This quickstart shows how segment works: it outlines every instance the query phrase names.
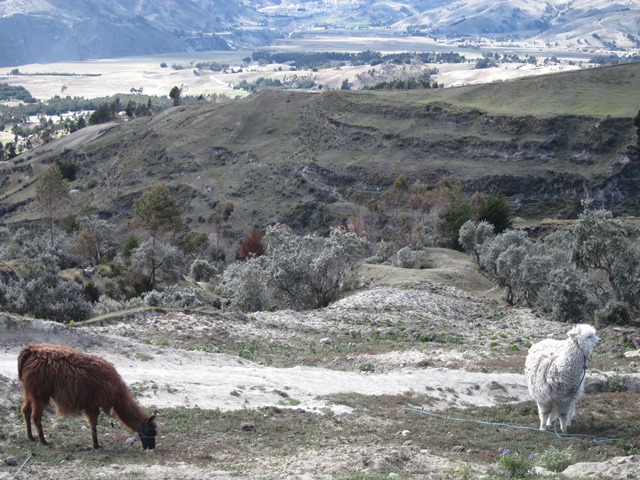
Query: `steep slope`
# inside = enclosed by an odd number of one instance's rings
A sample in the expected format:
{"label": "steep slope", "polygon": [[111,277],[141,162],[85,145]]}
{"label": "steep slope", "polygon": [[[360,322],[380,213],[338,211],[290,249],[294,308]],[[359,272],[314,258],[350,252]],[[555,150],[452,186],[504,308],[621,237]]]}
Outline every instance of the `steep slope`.
{"label": "steep slope", "polygon": [[454,35],[472,35],[539,32],[545,25],[544,20],[546,7],[545,2],[528,2],[523,0],[509,1],[474,1],[453,1],[445,8],[435,8],[427,10],[404,21],[401,25],[408,25],[425,27],[435,34]]}
{"label": "steep slope", "polygon": [[396,27],[405,28],[410,27],[435,35],[458,36],[500,36],[523,40],[530,38],[542,43],[571,48],[589,49],[600,48],[638,48],[637,27],[640,16],[640,0],[621,1],[601,0],[540,0],[536,1],[522,0],[475,0],[469,1],[455,0],[443,5],[430,8],[397,23]]}

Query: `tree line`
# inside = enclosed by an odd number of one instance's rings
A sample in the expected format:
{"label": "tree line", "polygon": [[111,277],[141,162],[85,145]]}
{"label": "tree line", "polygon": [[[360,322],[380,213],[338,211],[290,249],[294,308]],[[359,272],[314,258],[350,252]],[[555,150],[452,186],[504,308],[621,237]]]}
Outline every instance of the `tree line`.
{"label": "tree line", "polygon": [[369,50],[355,53],[341,52],[273,52],[265,50],[261,51],[254,51],[248,59],[265,64],[282,63],[287,63],[302,69],[322,68],[340,62],[347,62],[353,65],[378,65],[384,63],[409,64],[417,60],[423,63],[461,63],[466,61],[465,57],[457,53],[421,52],[405,52],[384,54],[380,52]]}

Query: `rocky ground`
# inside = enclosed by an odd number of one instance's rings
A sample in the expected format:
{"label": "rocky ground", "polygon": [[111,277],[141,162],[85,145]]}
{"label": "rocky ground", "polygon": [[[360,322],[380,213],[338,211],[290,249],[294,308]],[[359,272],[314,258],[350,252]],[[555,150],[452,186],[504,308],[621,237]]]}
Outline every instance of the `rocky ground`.
{"label": "rocky ground", "polygon": [[[453,478],[500,477],[493,458],[484,458],[479,450],[457,444],[444,451],[429,443],[430,432],[421,431],[422,411],[444,416],[453,411],[473,417],[478,408],[490,415],[511,405],[526,413],[522,420],[534,428],[538,417],[529,399],[522,370],[528,345],[548,336],[563,338],[570,326],[553,322],[528,309],[507,307],[488,292],[424,281],[402,286],[379,285],[351,295],[322,310],[305,312],[284,311],[249,314],[214,311],[149,311],[76,326],[68,326],[7,315],[0,316],[0,460],[0,479],[38,475],[42,478],[221,478]],[[80,419],[59,420],[51,414],[45,420],[45,432],[55,438],[51,449],[28,443],[19,413],[20,391],[16,379],[16,354],[25,343],[41,341],[67,344],[111,360],[144,407],[160,409],[158,449],[144,456],[135,449],[124,451],[115,442],[126,434],[109,423],[99,427],[104,436],[99,455],[87,450],[91,437]],[[589,370],[587,396],[624,406],[625,413],[636,411],[640,379],[637,366],[633,342],[639,332],[633,327],[599,329],[603,342]],[[640,464],[631,439],[625,451],[597,449],[597,463],[578,462],[568,467],[560,478],[639,478]],[[204,415],[203,425],[212,416],[231,425],[219,435],[233,435],[226,445],[216,444],[216,452],[184,453],[179,439],[199,429],[192,419]],[[602,412],[586,397],[577,414],[615,424],[617,412]],[[235,451],[225,451],[239,437],[245,459]],[[606,398],[597,393],[617,390],[628,396]],[[476,435],[452,430],[442,438]],[[471,451],[463,464],[455,449]],[[314,434],[298,432],[302,424],[317,430]],[[274,446],[295,430],[286,446]],[[191,419],[186,425],[175,424],[181,415]],[[276,419],[282,422],[276,430],[266,424]],[[64,434],[67,428],[73,433],[66,447]],[[260,432],[249,440],[243,434]],[[350,433],[361,441],[347,439]]]}

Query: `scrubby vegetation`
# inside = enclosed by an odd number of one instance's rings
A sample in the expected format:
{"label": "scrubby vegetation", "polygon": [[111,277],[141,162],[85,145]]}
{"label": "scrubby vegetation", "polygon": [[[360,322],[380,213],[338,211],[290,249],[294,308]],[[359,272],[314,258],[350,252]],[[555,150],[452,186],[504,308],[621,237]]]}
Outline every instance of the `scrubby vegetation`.
{"label": "scrubby vegetation", "polygon": [[464,249],[471,254],[481,270],[494,278],[499,285],[505,288],[506,300],[511,304],[524,304],[540,308],[554,318],[561,321],[576,322],[588,319],[600,324],[615,323],[626,323],[640,312],[640,251],[637,246],[638,233],[636,229],[625,225],[606,211],[591,208],[589,202],[585,202],[583,212],[571,228],[555,230],[537,241],[530,239],[525,231],[509,229],[497,234],[491,229],[488,222],[467,221],[461,228],[459,240]]}
{"label": "scrubby vegetation", "polygon": [[[116,225],[95,215],[74,215],[64,222],[66,234],[56,228],[66,196],[66,180],[56,163],[37,181],[47,233],[30,240],[28,230],[3,231],[2,267],[0,305],[5,310],[65,322],[136,305],[191,308],[208,304],[243,311],[278,309],[304,310],[324,307],[351,289],[358,288],[357,268],[363,261],[417,269],[430,268],[432,263],[423,248],[433,246],[459,247],[470,254],[480,270],[504,289],[507,303],[534,306],[559,321],[594,321],[599,324],[628,322],[640,312],[640,252],[636,246],[637,232],[606,211],[593,209],[586,203],[582,214],[571,228],[559,228],[532,240],[524,229],[513,229],[506,198],[497,192],[465,198],[457,184],[444,181],[432,190],[409,182],[405,176],[398,177],[390,189],[365,202],[359,216],[349,218],[341,227],[302,235],[283,225],[269,226],[265,235],[254,227],[238,245],[237,261],[225,263],[217,235],[197,235],[184,229],[181,209],[168,186],[160,185],[146,191],[135,200],[133,224],[140,229],[117,244]],[[224,205],[220,211],[220,226],[234,209]]]}
{"label": "scrubby vegetation", "polygon": [[225,271],[220,288],[224,296],[230,299],[232,307],[244,311],[263,310],[267,308],[283,308],[304,309],[324,307],[337,298],[340,293],[353,286],[355,281],[354,272],[364,255],[366,242],[355,234],[333,230],[327,238],[314,235],[298,236],[283,225],[268,228],[265,239],[266,249],[264,255],[254,257]]}
{"label": "scrubby vegetation", "polygon": [[256,92],[268,88],[304,89],[310,89],[317,86],[321,88],[321,87],[313,76],[300,76],[293,74],[295,75],[285,75],[282,80],[264,77],[259,78],[253,82],[249,82],[245,80],[240,81],[234,88],[237,89],[242,89],[251,92]]}

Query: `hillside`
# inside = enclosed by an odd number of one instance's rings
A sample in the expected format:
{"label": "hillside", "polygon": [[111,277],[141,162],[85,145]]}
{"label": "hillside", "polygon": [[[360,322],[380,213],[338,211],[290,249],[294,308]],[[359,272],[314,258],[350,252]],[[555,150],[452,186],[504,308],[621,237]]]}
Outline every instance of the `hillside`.
{"label": "hillside", "polygon": [[254,11],[239,2],[215,2],[207,7],[201,7],[192,1],[176,0],[165,2],[123,1],[109,2],[98,0],[73,0],[62,3],[50,1],[24,2],[17,0],[8,0],[0,3],[0,44],[4,45],[0,52],[0,65],[5,66],[32,63],[48,63],[60,60],[82,60],[96,58],[107,58],[195,50],[228,50],[229,43],[214,33],[227,30],[238,23],[255,19]]}
{"label": "hillside", "polygon": [[508,1],[472,1],[452,0],[443,5],[435,5],[398,23],[397,26],[427,32],[433,35],[456,36],[493,36],[507,38],[517,41],[528,39],[537,41],[539,45],[552,45],[563,48],[592,50],[602,48],[609,50],[620,48],[638,48],[636,24],[640,15],[640,1],[580,0],[568,2],[564,0],[538,1],[514,0]]}
{"label": "hillside", "polygon": [[34,195],[32,183],[49,162],[72,162],[78,168],[71,211],[87,208],[123,223],[132,216],[132,200],[148,187],[161,182],[168,183],[183,205],[189,229],[208,232],[211,212],[228,200],[236,206],[227,231],[227,242],[234,244],[252,228],[279,221],[305,231],[341,222],[358,211],[355,199],[377,198],[400,174],[431,187],[444,178],[458,179],[467,195],[497,189],[509,196],[515,215],[525,218],[570,217],[578,212],[580,200],[587,196],[619,214],[640,214],[640,198],[635,182],[638,170],[635,129],[632,120],[640,104],[640,65],[632,64],[480,86],[418,91],[374,92],[329,91],[322,93],[268,91],[226,103],[174,107],[157,115],[84,130],[25,154],[2,166],[3,180],[0,204],[4,223],[36,220],[40,214],[29,204]]}

